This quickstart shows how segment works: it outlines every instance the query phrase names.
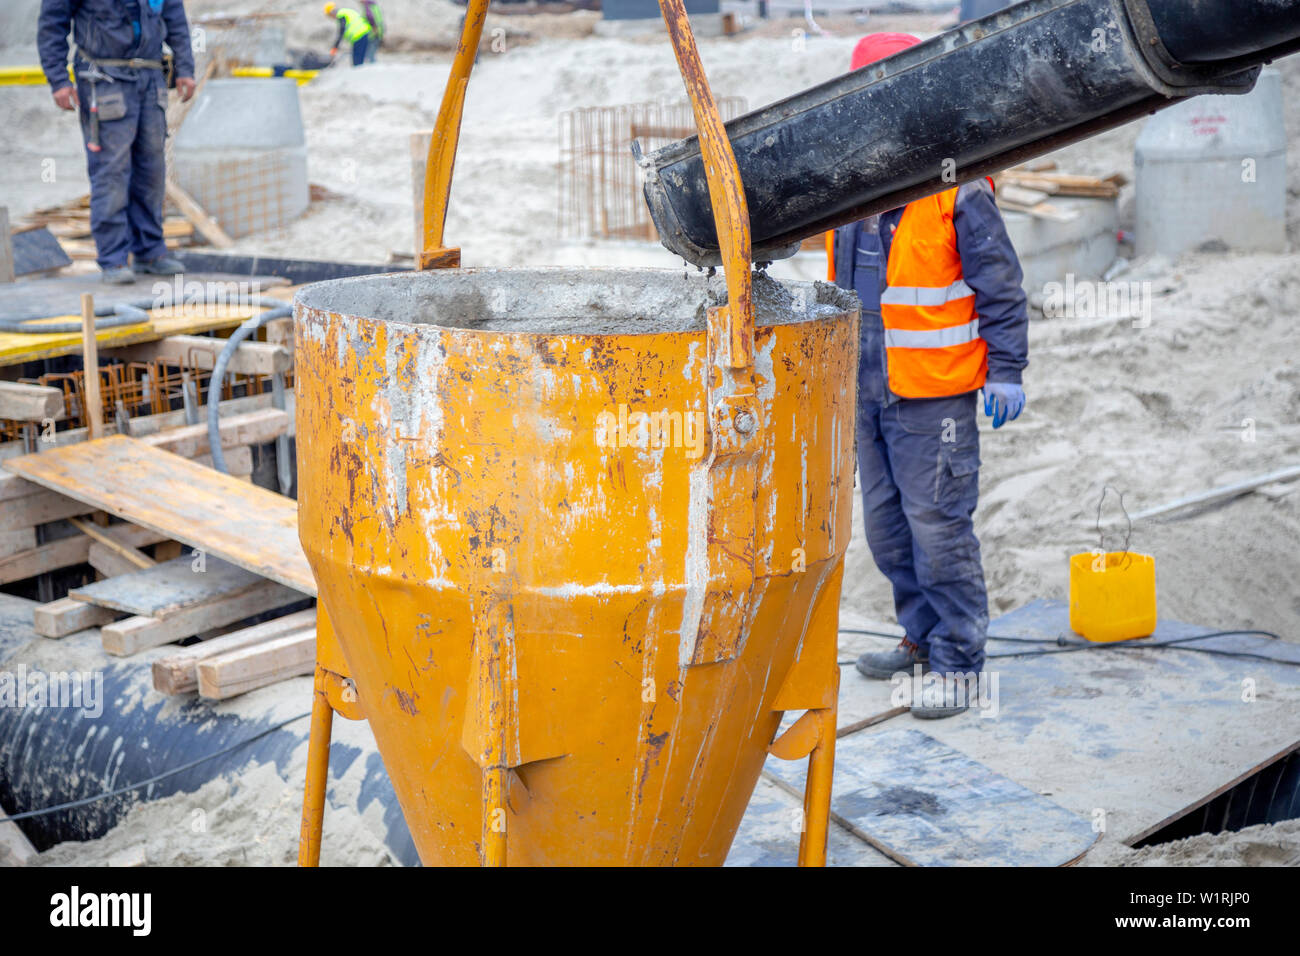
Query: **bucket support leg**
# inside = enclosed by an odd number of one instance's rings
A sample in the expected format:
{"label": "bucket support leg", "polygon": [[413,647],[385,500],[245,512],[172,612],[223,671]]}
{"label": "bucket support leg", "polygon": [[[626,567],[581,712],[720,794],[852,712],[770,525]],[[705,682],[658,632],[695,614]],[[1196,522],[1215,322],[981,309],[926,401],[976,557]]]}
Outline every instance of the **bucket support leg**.
{"label": "bucket support leg", "polygon": [[801,835],[798,862],[799,866],[823,867],[826,863],[826,852],[828,835],[837,725],[838,672],[834,702],[830,707],[815,712],[819,723],[818,741],[810,755],[804,797],[804,827]]}
{"label": "bucket support leg", "polygon": [[315,675],[303,809],[300,835],[299,866],[314,867],[319,865],[325,805],[332,727],[333,709],[327,698],[326,670],[317,662]]}

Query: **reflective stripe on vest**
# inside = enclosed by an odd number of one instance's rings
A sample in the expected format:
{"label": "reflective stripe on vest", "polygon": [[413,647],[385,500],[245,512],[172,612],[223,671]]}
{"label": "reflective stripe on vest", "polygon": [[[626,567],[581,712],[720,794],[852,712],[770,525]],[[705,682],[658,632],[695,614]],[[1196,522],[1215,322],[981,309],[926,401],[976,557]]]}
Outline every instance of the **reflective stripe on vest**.
{"label": "reflective stripe on vest", "polygon": [[952,301],[972,296],[974,292],[962,279],[946,287],[890,287],[883,292],[881,298],[882,305],[924,306],[940,306]]}
{"label": "reflective stripe on vest", "polygon": [[889,388],[895,395],[905,398],[943,397],[972,391],[983,386],[987,368],[987,344],[980,338],[974,291],[965,283],[953,219],[957,190],[953,189],[908,204],[893,235],[886,270],[887,287],[882,291],[881,304]]}
{"label": "reflective stripe on vest", "polygon": [[946,348],[971,342],[979,338],[979,323],[977,318],[963,326],[924,331],[915,330],[885,329],[885,344],[887,348],[930,349]]}

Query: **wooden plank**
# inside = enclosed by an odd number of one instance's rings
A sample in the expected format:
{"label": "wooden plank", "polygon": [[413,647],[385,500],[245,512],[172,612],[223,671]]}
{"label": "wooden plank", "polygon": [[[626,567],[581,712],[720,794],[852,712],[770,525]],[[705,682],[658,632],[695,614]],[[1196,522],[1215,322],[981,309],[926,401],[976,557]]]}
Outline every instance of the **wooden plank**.
{"label": "wooden plank", "polygon": [[120,615],[111,610],[87,604],[67,597],[36,607],[33,612],[33,626],[37,633],[49,638],[60,638],[87,628],[105,625],[115,620]]}
{"label": "wooden plank", "polygon": [[98,342],[96,333],[93,294],[83,293],[81,297],[81,312],[83,327],[83,345],[82,352],[84,376],[83,385],[85,408],[83,416],[91,439],[102,436],[103,414],[100,386],[98,356]]}
{"label": "wooden plank", "polygon": [[270,344],[282,346],[292,352],[294,347],[293,319],[290,317],[268,320],[263,326],[266,334],[266,341]]}
{"label": "wooden plank", "polygon": [[[907,728],[852,735],[837,741],[832,809],[839,823],[903,865],[1060,866],[1076,861],[1097,841],[1089,821],[918,730]],[[803,762],[790,762],[771,757],[766,764],[764,774],[801,793],[806,769]]]}
{"label": "wooden plank", "polygon": [[[92,523],[72,518],[68,523],[92,539],[101,549],[112,552],[118,559],[124,561],[134,569],[139,569],[153,567],[157,563],[138,550],[117,540],[111,532]],[[91,557],[96,552],[92,546]],[[94,560],[90,562],[94,567]]]}
{"label": "wooden plank", "polygon": [[[264,408],[220,419],[219,430],[223,449],[266,444],[288,431],[291,423],[287,412],[273,408]],[[169,429],[139,438],[144,443],[189,458],[210,453],[210,448],[208,427],[206,423]]]}
{"label": "wooden plank", "polygon": [[267,578],[314,596],[317,588],[297,533],[297,503],[292,499],[217,472],[125,436],[115,436],[14,459],[8,463],[9,470],[39,484],[156,531]]}
{"label": "wooden plank", "polygon": [[0,531],[0,558],[4,558],[36,547],[36,534],[34,528],[29,527],[16,530]]}
{"label": "wooden plank", "polygon": [[0,381],[0,418],[28,422],[41,422],[48,419],[58,420],[64,417],[64,402],[62,390],[56,388],[25,383]]}
{"label": "wooden plank", "polygon": [[[127,347],[118,351],[117,355],[128,361],[148,362],[164,359],[196,369],[209,370],[213,368],[217,357],[226,345],[226,339],[189,335],[176,335],[150,342]],[[247,340],[238,346],[227,367],[227,373],[266,375],[285,372],[292,368],[293,356],[289,349],[277,344]]]}
{"label": "wooden plank", "polygon": [[166,196],[174,203],[179,210],[211,244],[220,248],[228,248],[233,245],[233,240],[203,209],[200,204],[173,180],[168,178],[165,185]]}
{"label": "wooden plank", "polygon": [[[88,562],[91,539],[81,533],[73,536],[62,538],[0,558],[0,584],[6,584],[32,577],[45,572]],[[129,525],[115,525],[111,527],[119,539],[136,547],[152,544],[168,540],[167,536],[154,531]]]}
{"label": "wooden plank", "polygon": [[11,283],[15,281],[15,268],[14,255],[9,220],[8,207],[0,206],[0,283]]}
{"label": "wooden plank", "polygon": [[[259,445],[268,443],[280,435],[292,430],[293,420],[288,412],[267,406],[234,413],[221,417],[219,428],[223,449],[231,449],[241,445]],[[173,414],[181,416],[178,421],[183,422],[183,412],[132,419],[132,429],[144,430],[145,434],[136,433],[135,437],[147,444],[190,458],[210,452],[207,424],[170,426],[159,430],[151,430],[151,419],[168,418]],[[44,492],[41,487],[7,471],[0,464],[0,502]],[[72,432],[59,432],[59,436],[72,434],[71,440],[58,442],[53,447],[85,441],[85,429]],[[252,397],[270,400],[269,395]],[[225,405],[247,401],[237,399]]]}
{"label": "wooden plank", "polygon": [[47,490],[38,490],[35,494],[0,502],[0,527],[20,528],[33,526],[71,517],[88,514],[98,509],[84,502]]}
{"label": "wooden plank", "polygon": [[261,580],[250,588],[184,609],[164,619],[141,616],[132,617],[101,628],[104,652],[116,656],[129,656],[145,649],[173,642],[302,600],[303,594],[273,582]]}
{"label": "wooden plank", "polygon": [[998,193],[1000,199],[1006,202],[1029,206],[1033,206],[1045,201],[1049,198],[1049,194],[1045,191],[1025,187],[1007,182]]}
{"label": "wooden plank", "polygon": [[315,663],[315,630],[313,629],[199,661],[196,666],[199,694],[208,699],[226,699],[292,677],[312,673]]}
{"label": "wooden plank", "polygon": [[[28,527],[89,514],[99,509],[90,504],[62,494],[42,489],[37,485],[35,493],[7,500],[0,500],[0,526],[16,528]],[[226,463],[232,477],[241,478],[252,474],[253,466],[251,451],[248,447],[226,449]],[[192,460],[194,465],[212,469],[211,455],[199,455]]]}
{"label": "wooden plank", "polygon": [[999,206],[1008,210],[1027,213],[1035,217],[1058,222],[1071,222],[1078,218],[1077,212],[1059,207],[1046,202],[1042,202],[1032,205],[1014,202],[1009,200],[999,200]]}
{"label": "wooden plank", "polygon": [[129,614],[165,619],[189,608],[249,590],[264,580],[252,573],[215,558],[186,555],[170,561],[69,590],[68,597]]}
{"label": "wooden plank", "polygon": [[[230,476],[248,481],[253,471],[252,449],[246,446],[230,448],[225,450],[225,460]],[[205,454],[192,458],[193,463],[210,469],[214,467],[211,455]]]}
{"label": "wooden plank", "polygon": [[129,574],[140,569],[136,565],[119,553],[97,541],[92,541],[89,547],[87,561],[93,569],[105,578],[112,578]]}
{"label": "wooden plank", "polygon": [[[131,419],[131,435],[142,440],[165,430],[176,430],[188,426],[184,409]],[[272,407],[272,394],[266,393],[226,400],[221,403],[221,421],[249,412]],[[81,443],[88,440],[85,428],[56,431],[47,447],[54,448]],[[28,454],[25,444],[19,440],[0,443],[0,463]],[[0,500],[32,493],[32,490],[8,493],[5,486],[11,476],[0,471]],[[286,412],[289,418],[289,436],[294,434],[293,406],[295,398],[291,390],[286,393]],[[112,435],[117,433],[115,423],[108,423],[105,430]]]}
{"label": "wooden plank", "polygon": [[[108,327],[96,332],[101,349],[118,348],[177,334],[197,333],[232,328],[261,310],[254,306],[214,305],[197,309],[169,307],[151,310],[148,321],[134,324]],[[30,333],[0,332],[0,366],[15,365],[46,358],[81,354],[82,332],[72,332]],[[77,321],[78,315],[51,316],[50,322]],[[93,259],[93,246],[89,251]]]}
{"label": "wooden plank", "polygon": [[272,639],[309,630],[315,632],[316,610],[310,608],[182,648],[174,654],[154,661],[152,665],[153,688],[161,693],[172,695],[192,692],[198,688],[196,665],[201,660],[268,641]]}

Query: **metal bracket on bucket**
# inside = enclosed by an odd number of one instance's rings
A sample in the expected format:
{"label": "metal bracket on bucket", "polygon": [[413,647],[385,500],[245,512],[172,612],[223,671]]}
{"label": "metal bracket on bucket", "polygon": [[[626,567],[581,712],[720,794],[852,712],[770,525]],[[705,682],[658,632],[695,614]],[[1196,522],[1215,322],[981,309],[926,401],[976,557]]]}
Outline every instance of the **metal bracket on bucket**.
{"label": "metal bracket on bucket", "polygon": [[476,57],[490,0],[468,0],[462,31],[428,151],[424,189],[423,230],[417,261],[418,270],[460,267],[460,248],[443,246],[445,224],[466,91],[470,74]]}
{"label": "metal bracket on bucket", "polygon": [[692,494],[707,496],[706,519],[699,533],[706,537],[706,553],[688,556],[687,578],[703,592],[693,636],[687,621],[683,632],[682,664],[699,665],[734,659],[739,653],[743,628],[752,598],[757,528],[757,489],[759,454],[763,446],[764,420],[755,385],[755,323],[752,299],[751,248],[748,207],[732,147],[703,70],[683,0],[660,0],[660,7],[693,110],[705,164],[711,204],[721,248],[728,303],[707,309],[708,360],[706,364],[710,453],[701,476],[706,484]]}
{"label": "metal bracket on bucket", "polygon": [[[760,454],[764,444],[764,413],[757,394],[755,370],[755,319],[752,298],[752,248],[748,207],[735,155],[702,68],[683,0],[658,0],[693,109],[728,292],[728,304],[707,310],[708,361],[706,366],[711,445],[702,489],[692,489],[692,499],[701,492],[707,495],[705,574],[701,576],[688,553],[687,579],[695,586],[705,585],[692,647],[683,647],[682,665],[698,665],[734,659],[741,653],[741,640],[753,600],[758,525],[757,506]],[[805,825],[799,851],[799,865],[824,865],[833,770],[839,672],[832,655],[827,663],[814,660],[834,648],[841,566],[819,617],[829,617],[832,632],[807,634],[809,640],[821,639],[820,654],[810,653],[808,666],[794,668],[815,686],[809,700],[817,700],[796,725],[798,732],[773,744],[773,753],[787,759],[810,759],[804,798]]]}

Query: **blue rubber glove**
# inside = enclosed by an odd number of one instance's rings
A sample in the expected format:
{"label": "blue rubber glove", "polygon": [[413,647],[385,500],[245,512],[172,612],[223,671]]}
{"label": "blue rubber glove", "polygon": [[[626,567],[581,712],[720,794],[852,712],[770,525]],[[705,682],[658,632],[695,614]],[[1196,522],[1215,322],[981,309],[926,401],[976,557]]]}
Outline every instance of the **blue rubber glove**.
{"label": "blue rubber glove", "polygon": [[1016,419],[1022,412],[1026,404],[1026,394],[1019,384],[987,382],[983,386],[985,414],[993,417],[993,428],[998,430],[1006,421]]}

